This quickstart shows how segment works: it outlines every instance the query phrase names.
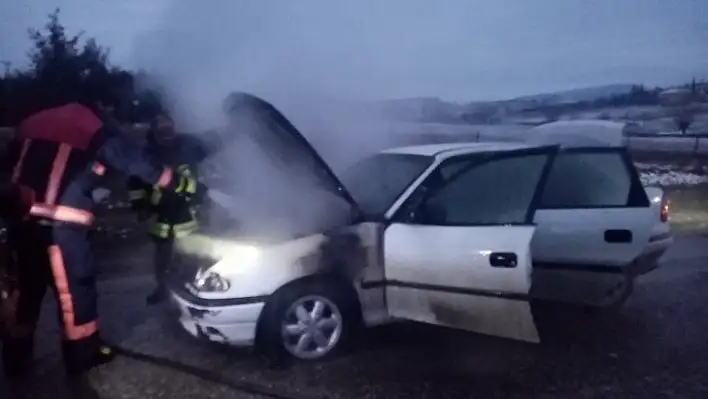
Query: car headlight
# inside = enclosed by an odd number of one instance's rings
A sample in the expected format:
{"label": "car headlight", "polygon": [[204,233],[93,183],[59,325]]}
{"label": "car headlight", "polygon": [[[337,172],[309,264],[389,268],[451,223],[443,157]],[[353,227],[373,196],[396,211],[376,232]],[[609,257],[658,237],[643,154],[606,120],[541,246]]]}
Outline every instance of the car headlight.
{"label": "car headlight", "polygon": [[222,252],[223,256],[216,264],[208,268],[200,269],[195,278],[195,286],[199,291],[206,292],[223,292],[228,290],[231,285],[229,278],[240,274],[246,273],[257,265],[260,258],[260,249],[252,246],[240,245],[234,245]]}
{"label": "car headlight", "polygon": [[226,291],[230,288],[230,284],[229,280],[212,271],[208,270],[204,271],[200,271],[196,277],[194,284],[198,291],[205,292],[222,292]]}

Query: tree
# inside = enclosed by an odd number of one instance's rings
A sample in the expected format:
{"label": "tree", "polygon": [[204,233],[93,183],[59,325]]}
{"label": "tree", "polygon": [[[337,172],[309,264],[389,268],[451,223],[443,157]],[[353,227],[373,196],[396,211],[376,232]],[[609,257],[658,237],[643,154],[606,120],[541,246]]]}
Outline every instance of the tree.
{"label": "tree", "polygon": [[108,63],[108,52],[97,44],[95,40],[90,38],[80,47],[80,43],[83,32],[69,37],[59,19],[60,11],[57,9],[49,15],[49,20],[43,30],[32,29],[28,30],[34,47],[29,52],[31,64],[30,69],[33,75],[36,87],[34,92],[36,101],[35,107],[41,108],[54,105],[68,94],[79,95],[88,95],[84,93],[70,93],[89,77],[97,77],[100,85],[110,85],[112,75],[120,71],[110,71]]}
{"label": "tree", "polygon": [[[33,45],[28,53],[30,64],[25,70],[10,70],[10,65],[5,62],[5,73],[0,80],[0,125],[15,125],[30,113],[66,101],[67,96],[79,100],[95,101],[96,91],[107,89],[126,98],[125,106],[116,110],[116,116],[125,120],[132,120],[134,112],[131,101],[134,94],[132,89],[133,78],[131,73],[109,63],[109,50],[99,45],[92,37],[82,41],[84,34],[69,35],[60,21],[60,11],[57,9],[48,16],[48,21],[42,29],[29,29],[29,35]],[[75,92],[77,87],[84,87],[80,92]],[[93,86],[86,85],[89,80]]]}
{"label": "tree", "polygon": [[695,114],[691,106],[686,105],[686,106],[677,107],[674,112],[674,121],[678,130],[683,134],[685,134],[693,122]]}

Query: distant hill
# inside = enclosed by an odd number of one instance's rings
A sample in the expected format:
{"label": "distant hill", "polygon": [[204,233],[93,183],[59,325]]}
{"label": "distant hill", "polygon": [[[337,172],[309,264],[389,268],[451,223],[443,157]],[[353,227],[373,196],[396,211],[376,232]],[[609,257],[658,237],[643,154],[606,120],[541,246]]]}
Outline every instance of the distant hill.
{"label": "distant hill", "polygon": [[408,121],[437,122],[458,123],[461,121],[460,116],[464,110],[462,105],[445,101],[438,98],[430,97],[420,97],[418,98],[411,98],[388,100],[381,102],[384,112],[395,119]]}
{"label": "distant hill", "polygon": [[465,104],[450,102],[434,97],[407,98],[383,101],[381,104],[385,112],[394,119],[411,121],[451,123],[489,123],[494,119],[523,111],[527,109],[585,102],[592,102],[601,98],[627,94],[631,92],[633,84],[613,84],[607,85],[574,89],[563,91],[524,96],[507,100],[483,102],[472,102]]}
{"label": "distant hill", "polygon": [[633,84],[614,84],[608,85],[574,89],[557,92],[540,94],[518,97],[509,101],[534,102],[545,105],[549,105],[569,103],[574,103],[586,101],[593,101],[600,98],[629,93],[632,90]]}

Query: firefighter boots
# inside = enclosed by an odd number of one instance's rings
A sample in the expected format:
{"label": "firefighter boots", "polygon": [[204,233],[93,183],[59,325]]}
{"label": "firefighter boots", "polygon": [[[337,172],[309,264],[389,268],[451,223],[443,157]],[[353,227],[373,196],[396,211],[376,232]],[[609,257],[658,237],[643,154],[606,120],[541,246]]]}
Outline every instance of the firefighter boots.
{"label": "firefighter boots", "polygon": [[146,301],[148,305],[156,305],[164,302],[168,298],[168,294],[166,289],[162,286],[158,286],[151,294],[147,296]]}
{"label": "firefighter boots", "polygon": [[66,372],[71,376],[80,375],[100,365],[108,363],[115,358],[115,350],[101,339],[96,333],[90,337],[74,341],[63,341],[62,346]]}

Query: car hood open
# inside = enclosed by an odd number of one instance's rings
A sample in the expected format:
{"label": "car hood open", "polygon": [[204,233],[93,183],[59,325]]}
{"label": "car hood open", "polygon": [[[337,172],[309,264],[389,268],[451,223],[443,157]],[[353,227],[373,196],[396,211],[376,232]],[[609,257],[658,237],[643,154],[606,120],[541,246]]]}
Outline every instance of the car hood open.
{"label": "car hood open", "polygon": [[241,231],[250,236],[262,236],[277,240],[320,232],[354,222],[362,215],[359,206],[330,167],[308,141],[288,119],[271,104],[262,99],[248,93],[235,93],[230,96],[228,111],[229,122],[227,127],[211,133],[209,139],[212,149],[211,153],[201,165],[206,183],[221,200],[215,208],[220,208],[218,212],[210,211],[210,224],[225,225],[217,230]]}

